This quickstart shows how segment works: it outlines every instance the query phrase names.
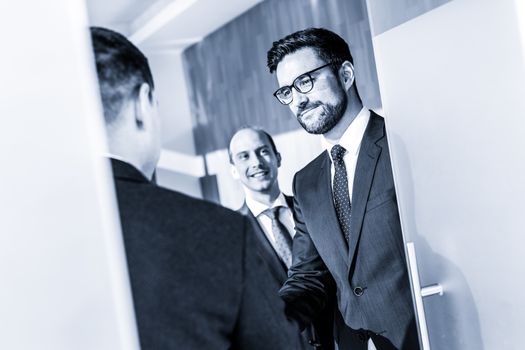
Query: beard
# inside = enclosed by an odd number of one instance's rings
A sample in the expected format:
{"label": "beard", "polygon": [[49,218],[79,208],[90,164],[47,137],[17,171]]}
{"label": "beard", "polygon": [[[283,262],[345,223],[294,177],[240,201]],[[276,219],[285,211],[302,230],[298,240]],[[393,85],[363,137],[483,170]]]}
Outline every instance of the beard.
{"label": "beard", "polygon": [[[298,121],[305,131],[311,134],[324,134],[331,130],[342,118],[347,108],[348,98],[344,92],[341,92],[339,103],[335,104],[324,104],[320,102],[314,102],[304,107],[297,115]],[[301,113],[305,110],[311,109],[312,108],[318,108],[323,110],[313,112],[317,112],[317,116],[310,116],[310,118],[305,118]]]}

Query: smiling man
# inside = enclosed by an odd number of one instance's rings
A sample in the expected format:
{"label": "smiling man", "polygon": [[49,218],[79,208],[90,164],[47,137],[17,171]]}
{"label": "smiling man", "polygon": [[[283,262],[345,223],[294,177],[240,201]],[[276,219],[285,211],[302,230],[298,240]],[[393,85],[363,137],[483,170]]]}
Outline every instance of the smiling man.
{"label": "smiling man", "polygon": [[296,233],[293,242],[293,263],[289,271],[289,277],[279,293],[287,304],[287,313],[301,325],[308,324],[331,298],[329,287],[333,280],[337,286],[337,302],[342,318],[336,313],[336,340],[340,349],[414,350],[419,348],[405,255],[389,153],[383,118],[364,107],[355,84],[353,60],[347,43],[337,34],[322,28],[310,28],[289,35],[275,42],[268,52],[268,67],[271,73],[275,72],[279,86],[274,95],[279,102],[289,108],[300,124],[308,133],[321,135],[325,151],[296,174],[293,186]]}
{"label": "smiling man", "polygon": [[[234,178],[240,180],[245,194],[245,202],[239,212],[248,217],[252,223],[259,245],[261,258],[266,263],[273,282],[272,287],[275,291],[275,299],[272,303],[272,312],[275,316],[276,321],[275,326],[279,328],[285,327],[290,328],[290,323],[286,321],[284,301],[278,297],[278,291],[287,278],[287,273],[292,261],[292,239],[294,234],[293,207],[293,199],[281,192],[278,182],[278,169],[281,164],[281,157],[271,136],[262,129],[251,127],[245,127],[237,131],[230,141],[229,152],[232,174]],[[332,324],[332,313],[322,311],[320,316],[313,321],[314,326],[308,326],[301,336],[303,349],[333,349]],[[299,334],[299,328],[292,325],[293,330]],[[282,344],[283,348],[290,348],[290,344]]]}
{"label": "smiling man", "polygon": [[231,139],[230,144],[229,151],[232,175],[236,179],[240,180],[245,193],[247,202],[251,204],[254,201],[268,207],[272,206],[275,201],[279,199],[279,203],[274,203],[277,205],[283,205],[288,208],[286,197],[280,192],[278,181],[278,169],[281,164],[281,155],[277,150],[273,140],[270,135],[261,129],[250,127],[246,127],[237,131]]}

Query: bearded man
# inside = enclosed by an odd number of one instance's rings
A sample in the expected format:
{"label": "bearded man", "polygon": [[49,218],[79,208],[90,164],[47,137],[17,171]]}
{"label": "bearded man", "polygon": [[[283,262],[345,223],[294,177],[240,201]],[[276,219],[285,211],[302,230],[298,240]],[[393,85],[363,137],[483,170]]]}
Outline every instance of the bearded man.
{"label": "bearded man", "polygon": [[268,53],[268,67],[271,73],[275,72],[279,86],[274,95],[281,104],[288,106],[302,127],[309,133],[321,135],[325,151],[296,174],[293,183],[295,232],[293,241],[292,264],[286,281],[279,293],[287,305],[286,313],[303,327],[316,318],[330,299],[329,286],[335,281],[337,288],[336,332],[335,339],[340,349],[419,350],[415,319],[388,145],[383,118],[364,107],[355,84],[353,60],[347,43],[337,34],[322,28],[310,28],[289,35],[275,42]]}

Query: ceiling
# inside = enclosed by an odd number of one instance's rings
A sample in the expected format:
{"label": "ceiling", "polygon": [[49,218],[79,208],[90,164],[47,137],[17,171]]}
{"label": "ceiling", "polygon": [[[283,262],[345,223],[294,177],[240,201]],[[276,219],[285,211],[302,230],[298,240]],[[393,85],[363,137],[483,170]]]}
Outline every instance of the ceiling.
{"label": "ceiling", "polygon": [[135,43],[141,47],[152,47],[182,49],[198,41],[227,23],[263,0],[129,0],[86,0],[90,23],[91,25],[104,26],[118,31],[126,35]]}

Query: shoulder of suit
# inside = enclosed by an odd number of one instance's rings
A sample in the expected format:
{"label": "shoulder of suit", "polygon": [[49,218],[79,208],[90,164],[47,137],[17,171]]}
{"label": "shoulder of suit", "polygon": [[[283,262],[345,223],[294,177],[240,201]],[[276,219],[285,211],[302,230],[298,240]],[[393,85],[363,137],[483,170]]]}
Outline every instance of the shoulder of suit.
{"label": "shoulder of suit", "polygon": [[385,126],[385,122],[384,118],[373,111],[371,109],[370,114],[370,122],[368,123],[375,123],[379,125],[380,127],[384,128]]}
{"label": "shoulder of suit", "polygon": [[371,111],[370,121],[369,124],[375,123],[369,127],[376,131],[372,131],[373,134],[380,139],[376,142],[379,142],[382,146],[383,147],[388,147],[387,141],[387,137],[384,118],[373,111]]}
{"label": "shoulder of suit", "polygon": [[246,203],[247,202],[243,202],[243,205],[235,211],[240,214],[245,216],[250,214],[250,211]]}
{"label": "shoulder of suit", "polygon": [[372,110],[370,110],[370,117],[372,118],[376,118],[380,120],[384,120],[384,117],[383,117]]}
{"label": "shoulder of suit", "polygon": [[316,157],[300,170],[296,173],[295,177],[300,177],[305,175],[312,171],[317,171],[323,162],[326,161],[326,157],[328,157],[328,154],[326,150],[325,150]]}
{"label": "shoulder of suit", "polygon": [[179,192],[170,191],[173,198],[179,202],[190,211],[196,210],[204,216],[216,217],[221,220],[225,218],[229,220],[239,220],[241,221],[245,219],[237,212],[212,202],[192,197]]}
{"label": "shoulder of suit", "polygon": [[208,201],[192,197],[182,193],[151,184],[136,184],[136,194],[130,197],[131,188],[126,190],[125,201],[136,201],[145,210],[157,211],[161,215],[168,215],[189,220],[191,219],[200,220],[205,224],[220,224],[220,226],[240,226],[244,225],[244,218],[241,214],[229,209]]}

